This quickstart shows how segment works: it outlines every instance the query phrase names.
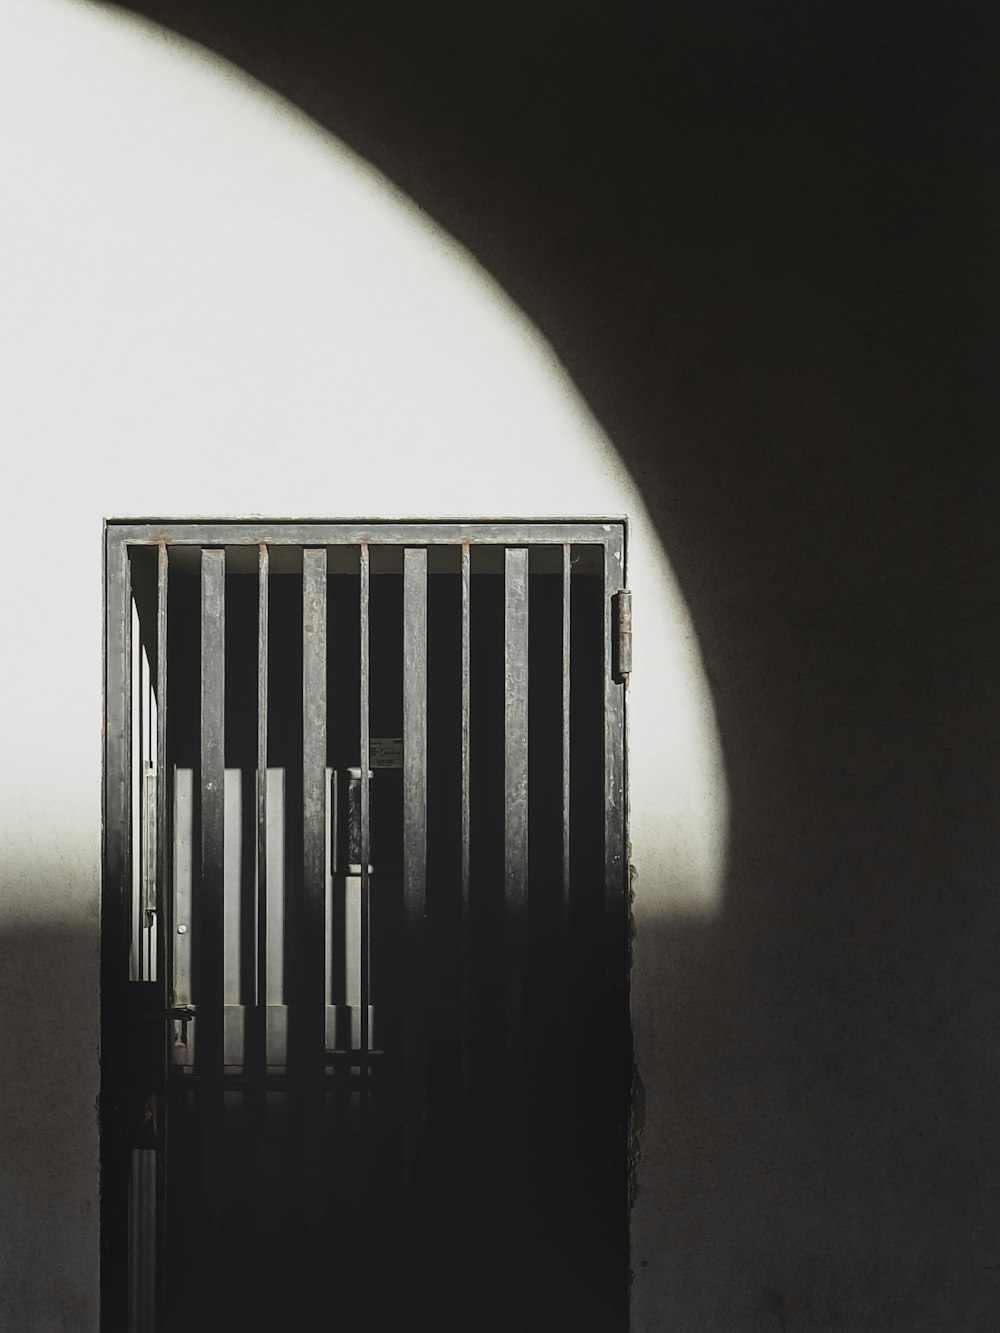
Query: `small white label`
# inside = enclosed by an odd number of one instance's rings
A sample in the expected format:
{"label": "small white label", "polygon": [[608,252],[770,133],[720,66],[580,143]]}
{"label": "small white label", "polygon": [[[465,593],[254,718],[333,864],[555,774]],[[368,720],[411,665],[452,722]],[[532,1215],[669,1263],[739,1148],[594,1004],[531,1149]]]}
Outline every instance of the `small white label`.
{"label": "small white label", "polygon": [[403,739],[399,737],[371,737],[369,743],[369,756],[372,769],[403,768]]}

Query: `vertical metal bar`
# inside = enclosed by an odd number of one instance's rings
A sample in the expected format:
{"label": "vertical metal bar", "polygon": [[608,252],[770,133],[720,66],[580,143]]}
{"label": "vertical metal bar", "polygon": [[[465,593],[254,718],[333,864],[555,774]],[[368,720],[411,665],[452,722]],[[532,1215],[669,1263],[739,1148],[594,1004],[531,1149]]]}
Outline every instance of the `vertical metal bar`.
{"label": "vertical metal bar", "polygon": [[260,543],[258,559],[258,626],[257,705],[256,808],[257,817],[256,892],[256,972],[254,994],[256,1009],[255,1028],[251,1058],[255,1075],[262,1078],[266,1068],[267,940],[267,779],[268,697],[269,552],[266,544]]}
{"label": "vertical metal bar", "polygon": [[427,549],[404,550],[403,675],[403,884],[406,973],[404,1030],[405,1052],[405,1178],[407,1218],[406,1239],[411,1281],[421,1252],[419,1191],[424,1188],[425,1121],[426,1117],[424,1003],[424,934],[426,905],[427,797]]}
{"label": "vertical metal bar", "polygon": [[162,951],[159,937],[162,932],[162,918],[160,914],[160,882],[158,876],[160,861],[157,841],[160,823],[158,816],[159,805],[158,738],[157,707],[154,683],[148,651],[144,656],[148,684],[146,706],[147,753],[149,757],[145,768],[149,784],[149,844],[146,852],[149,866],[150,904],[153,913],[147,917],[149,957],[147,979],[162,982],[162,974],[158,969]]}
{"label": "vertical metal bar", "polygon": [[134,662],[133,691],[136,697],[136,725],[133,736],[137,783],[134,796],[133,822],[139,838],[133,849],[133,876],[139,886],[139,924],[140,942],[138,980],[151,981],[156,977],[153,948],[157,885],[156,880],[156,803],[155,750],[151,740],[151,723],[153,704],[149,657],[137,611],[134,622],[133,657]]}
{"label": "vertical metal bar", "polygon": [[[158,775],[154,763],[152,759],[143,762],[141,787],[142,817],[141,827],[144,836],[142,881],[145,889],[144,920],[145,947],[142,980],[156,982],[163,975],[158,971],[160,952],[160,932],[158,917],[159,880],[158,873],[159,856],[157,843],[158,831]],[[146,706],[152,709],[152,698],[148,697]]]}
{"label": "vertical metal bar", "polygon": [[[610,1173],[608,1197],[615,1202],[614,1215],[608,1217],[609,1264],[619,1272],[613,1289],[622,1293],[621,1300],[627,1303],[628,1265],[627,1115],[632,1070],[628,1010],[629,979],[626,881],[625,686],[615,678],[615,658],[613,598],[625,583],[624,527],[612,527],[605,546],[604,615],[605,885],[606,924],[605,929],[605,1038],[606,1046],[605,1121],[609,1142],[604,1154]],[[615,1321],[627,1322],[627,1307],[610,1311]]]}
{"label": "vertical metal bar", "polygon": [[132,723],[131,689],[132,627],[129,562],[126,543],[109,530],[106,534],[105,694],[104,849],[101,972],[102,1091],[101,1290],[102,1310],[110,1326],[127,1326],[130,1298],[128,1274],[122,1272],[122,1258],[128,1247],[130,1157],[126,1135],[114,1131],[126,1085],[123,1076],[132,915],[127,909],[132,876],[130,851]]}
{"label": "vertical metal bar", "polygon": [[145,879],[144,834],[143,823],[146,812],[144,795],[143,714],[143,666],[140,628],[137,609],[134,600],[131,605],[131,635],[130,656],[131,676],[130,699],[130,716],[132,744],[130,748],[130,781],[132,785],[131,814],[131,865],[133,940],[130,974],[133,980],[140,981],[146,978],[145,928],[146,924],[147,886]]}
{"label": "vertical metal bar", "polygon": [[564,939],[568,935],[571,883],[570,834],[571,754],[570,742],[571,676],[571,602],[572,580],[572,546],[565,542],[562,549],[562,773],[562,815],[563,819],[562,842],[563,864],[563,927]]}
{"label": "vertical metal bar", "polygon": [[161,542],[158,546],[157,558],[156,769],[156,842],[157,974],[165,1000],[168,996],[173,968],[172,932],[173,926],[173,909],[172,894],[168,892],[169,876],[169,844],[170,840],[167,772],[167,669],[168,579],[169,565],[166,544]]}
{"label": "vertical metal bar", "polygon": [[[613,598],[624,585],[624,535],[622,527],[613,527],[605,547],[604,642],[605,806],[606,904],[609,948],[623,949],[625,941],[624,923],[626,880],[624,859],[625,847],[625,784],[624,751],[625,703],[624,686],[614,679],[614,631]],[[620,973],[620,958],[613,956],[608,963],[611,975]]]}
{"label": "vertical metal bar", "polygon": [[140,819],[141,844],[140,849],[141,864],[140,877],[144,887],[143,917],[144,949],[142,980],[151,981],[156,977],[153,951],[155,936],[154,926],[158,892],[156,839],[157,807],[156,780],[154,767],[155,753],[152,733],[153,703],[149,656],[146,644],[141,641],[138,646],[140,723],[140,739],[138,743]]}
{"label": "vertical metal bar", "polygon": [[326,641],[327,557],[326,549],[308,549],[303,552],[303,842],[302,995],[305,1046],[301,1054],[310,1071],[323,1068],[325,1033],[325,963],[323,952],[325,935],[326,803],[327,647]]}
{"label": "vertical metal bar", "polygon": [[360,731],[360,808],[361,830],[360,865],[360,971],[362,1109],[367,1112],[370,1036],[369,1024],[370,1010],[370,961],[369,866],[371,858],[370,833],[370,617],[370,555],[368,543],[362,543],[360,549],[359,615],[360,619],[360,695],[359,699]]}
{"label": "vertical metal bar", "polygon": [[153,1148],[132,1149],[130,1156],[128,1278],[128,1333],[154,1333],[156,1318],[156,1291],[157,1221],[156,1194],[157,1154]]}
{"label": "vertical metal bar", "polygon": [[135,980],[148,981],[151,973],[148,946],[150,918],[148,914],[153,905],[154,887],[149,874],[150,868],[148,845],[150,840],[147,765],[149,750],[147,742],[148,718],[147,676],[148,668],[138,610],[133,601],[132,688],[135,704],[133,719],[132,743],[135,771],[132,818],[135,838],[132,849],[133,881],[138,887],[138,963]]}
{"label": "vertical metal bar", "polygon": [[[169,843],[170,837],[168,794],[167,723],[168,656],[167,652],[169,563],[166,543],[160,542],[157,549],[156,699],[155,854],[156,967],[157,991],[163,1009],[169,1004],[173,973],[173,895],[171,889]],[[167,1158],[169,1110],[167,1092],[172,1046],[170,1025],[163,1023],[158,1122],[159,1149],[156,1162],[157,1205],[156,1227],[160,1241],[155,1250],[157,1305],[162,1310],[166,1292],[167,1246]]]}
{"label": "vertical metal bar", "polygon": [[156,761],[157,753],[154,725],[156,710],[149,649],[141,637],[136,646],[139,677],[139,739],[136,745],[138,768],[138,790],[140,843],[139,854],[140,861],[139,880],[142,887],[142,914],[141,925],[143,942],[141,976],[142,981],[157,980],[158,938],[158,864],[157,836],[158,810]]}
{"label": "vertical metal bar", "polygon": [[268,783],[267,778],[268,703],[269,549],[263,542],[258,545],[257,702],[256,713],[256,832],[254,922],[255,969],[247,1001],[253,1005],[251,1030],[248,1035],[247,1052],[248,1071],[251,1081],[248,1102],[254,1146],[254,1218],[258,1243],[262,1243],[267,1223],[268,1146],[267,1137],[267,983],[268,897],[267,854]]}
{"label": "vertical metal bar", "polygon": [[303,811],[303,869],[300,932],[300,964],[297,1065],[304,1078],[303,1205],[307,1233],[314,1241],[323,1215],[325,1156],[323,1152],[323,1084],[326,1022],[325,965],[326,921],[326,854],[327,644],[326,640],[327,550],[323,548],[303,551],[303,689],[302,696],[303,748],[302,789]]}
{"label": "vertical metal bar", "polygon": [[[471,820],[470,749],[471,663],[471,559],[469,542],[463,542],[461,558],[462,605],[461,636],[461,899],[461,928],[463,971],[462,985],[463,1007],[467,1009],[469,1004],[471,976],[471,950],[469,937],[470,847]],[[467,1075],[468,1051],[463,1049],[463,1072]]]}
{"label": "vertical metal bar", "polygon": [[467,989],[470,954],[468,944],[470,870],[470,772],[471,638],[471,558],[469,542],[463,542],[461,558],[462,601],[461,647],[461,818],[461,899],[463,954],[465,962],[465,981]]}
{"label": "vertical metal bar", "polygon": [[[371,1100],[370,1076],[371,1020],[370,968],[371,949],[370,910],[371,814],[370,689],[370,551],[367,542],[361,542],[359,550],[359,758],[360,836],[358,849],[359,935],[357,946],[360,1012],[360,1084],[358,1100],[361,1133],[359,1143],[360,1190],[359,1201],[362,1219],[366,1217],[370,1162],[378,1160],[378,1150],[372,1153],[368,1135]],[[351,982],[352,966],[348,953],[352,931],[353,911],[349,894],[345,902],[345,978],[347,1003],[352,1005]],[[350,1023],[350,1046],[355,1045],[353,1016]],[[364,1248],[368,1238],[363,1233],[361,1240]]]}
{"label": "vertical metal bar", "polygon": [[522,1327],[525,1311],[525,1264],[527,1114],[525,1068],[523,1045],[525,1036],[523,980],[526,949],[528,888],[528,549],[512,548],[505,551],[504,636],[504,797],[504,865],[506,944],[506,1032],[508,1077],[507,1208],[507,1245],[511,1276],[511,1328]]}
{"label": "vertical metal bar", "polygon": [[[171,1003],[177,1007],[190,1007],[195,999],[192,987],[192,930],[198,926],[195,913],[194,873],[195,869],[194,842],[195,816],[194,773],[191,767],[174,765],[172,778],[173,786],[173,887],[172,900],[174,927],[172,938],[172,980]],[[174,1063],[184,1066],[189,1063],[191,1033],[188,1026],[178,1024],[175,1033],[178,1043],[174,1053]]]}
{"label": "vertical metal bar", "polygon": [[224,848],[225,788],[224,755],[225,665],[225,551],[206,548],[201,555],[200,788],[200,885],[201,963],[199,980],[199,1041],[203,1075],[221,1075],[223,1048]]}
{"label": "vertical metal bar", "polygon": [[[463,1176],[468,1183],[472,1177],[471,1070],[473,1017],[472,1006],[472,948],[470,910],[471,812],[471,544],[462,542],[461,556],[461,888],[460,946],[461,950],[461,1087],[462,1093],[461,1124]],[[470,1228],[467,1214],[461,1221],[463,1267],[468,1270],[470,1259]]]}
{"label": "vertical metal bar", "polygon": [[288,1062],[287,1021],[287,1002],[290,983],[286,975],[286,923],[285,916],[289,895],[287,879],[288,853],[286,838],[286,806],[287,776],[285,768],[271,768],[267,775],[267,815],[268,823],[266,849],[268,894],[266,906],[266,943],[267,963],[265,1000],[267,1008],[267,1046],[269,1067],[285,1068]]}
{"label": "vertical metal bar", "polygon": [[[198,980],[197,1057],[201,1081],[202,1178],[203,1182],[203,1274],[207,1279],[212,1271],[212,1255],[218,1248],[221,1233],[224,1127],[223,1077],[224,1051],[224,947],[225,806],[224,729],[225,700],[225,551],[220,549],[203,549],[201,556],[200,778],[200,924],[201,950]],[[218,1301],[221,1291],[209,1288],[210,1299]]]}
{"label": "vertical metal bar", "polygon": [[526,548],[512,548],[505,551],[504,652],[505,795],[505,891],[508,922],[519,926],[527,905],[528,843],[528,554]]}
{"label": "vertical metal bar", "polygon": [[[562,892],[559,965],[561,970],[559,995],[561,1006],[554,1032],[560,1048],[561,1081],[555,1113],[565,1118],[568,1128],[565,1142],[568,1146],[578,1102],[576,1091],[580,1085],[580,1060],[573,1019],[577,997],[574,993],[574,937],[571,836],[571,770],[572,758],[571,735],[572,681],[571,639],[572,635],[572,545],[565,542],[562,549]],[[570,1158],[575,1156],[570,1148]]]}
{"label": "vertical metal bar", "polygon": [[[132,850],[131,898],[129,898],[129,915],[132,921],[132,941],[129,959],[129,975],[132,981],[143,981],[143,951],[145,911],[143,873],[143,825],[141,793],[143,786],[143,760],[139,745],[129,745],[129,780],[132,796],[129,806],[129,832],[128,845]],[[140,681],[139,614],[133,602],[129,624],[129,681]],[[140,737],[143,732],[140,708],[142,693],[138,688],[129,688],[128,708],[129,718],[129,734]]]}

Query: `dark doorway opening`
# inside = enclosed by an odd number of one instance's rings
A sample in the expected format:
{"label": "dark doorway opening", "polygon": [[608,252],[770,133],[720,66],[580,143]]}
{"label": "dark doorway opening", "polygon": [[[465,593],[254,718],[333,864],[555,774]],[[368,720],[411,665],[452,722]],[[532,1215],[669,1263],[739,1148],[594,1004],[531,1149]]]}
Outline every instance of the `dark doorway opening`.
{"label": "dark doorway opening", "polygon": [[627,1119],[630,1078],[624,873],[624,692],[612,656],[612,599],[623,585],[624,533],[620,523],[511,525],[108,525],[108,729],[105,882],[103,1221],[105,1327],[140,1333],[322,1321],[365,1329],[612,1330],[627,1327]]}

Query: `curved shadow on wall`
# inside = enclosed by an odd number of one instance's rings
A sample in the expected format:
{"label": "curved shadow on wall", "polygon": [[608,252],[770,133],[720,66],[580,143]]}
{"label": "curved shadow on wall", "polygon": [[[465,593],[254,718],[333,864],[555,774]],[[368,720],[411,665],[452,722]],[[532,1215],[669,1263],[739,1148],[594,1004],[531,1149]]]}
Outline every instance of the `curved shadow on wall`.
{"label": "curved shadow on wall", "polygon": [[[747,867],[763,858],[774,832],[856,799],[855,780],[911,767],[953,701],[940,658],[983,609],[966,571],[998,557],[992,507],[984,501],[991,457],[984,388],[990,381],[992,239],[981,23],[973,16],[948,26],[898,22],[893,9],[766,6],[752,16],[733,0],[714,5],[500,6],[323,5],[311,0],[137,0],[125,7],[206,46],[282,94],[378,168],[475,256],[549,340],[643,493],[690,612],[712,690],[733,802],[732,829]],[[944,457],[942,438],[959,441]]]}
{"label": "curved shadow on wall", "polygon": [[[903,552],[871,549],[881,509],[905,473],[907,510],[929,513],[955,482],[914,449],[932,437],[934,407],[969,398],[970,375],[988,363],[975,347],[985,306],[969,288],[976,258],[987,254],[985,125],[969,140],[980,90],[976,24],[929,30],[898,25],[890,5],[879,17],[814,5],[766,8],[753,19],[733,0],[712,6],[539,5],[523,12],[496,4],[415,7],[396,0],[377,6],[326,5],[310,0],[136,0],[126,7],[216,51],[296,104],[375,166],[472,252],[549,339],[646,495],[707,644],[720,603],[771,586],[776,596],[814,600],[866,580],[876,558],[888,577],[899,577]],[[942,365],[934,333],[946,325],[951,354]],[[961,310],[981,317],[964,328],[953,317]]]}
{"label": "curved shadow on wall", "polygon": [[988,1328],[997,1262],[987,1240],[1000,1223],[997,1013],[988,941],[1000,925],[993,886],[1000,847],[987,819],[1000,785],[994,749],[1000,646],[988,582],[999,571],[984,429],[989,344],[985,127],[975,125],[981,65],[976,20],[943,29],[842,7],[638,6],[626,26],[606,6],[547,7],[513,19],[486,7],[344,6],[145,0],[130,7],[219,52],[291,99],[384,172],[471,250],[548,337],[643,490],[690,608],[714,693],[731,790],[730,858],[724,915],[711,925],[648,922],[637,942],[658,997],[654,1058],[672,1082],[646,1133],[647,1206],[656,1208],[661,1249],[635,1258],[661,1280],[637,1287],[638,1329],[660,1328],[667,1299],[675,1328]]}

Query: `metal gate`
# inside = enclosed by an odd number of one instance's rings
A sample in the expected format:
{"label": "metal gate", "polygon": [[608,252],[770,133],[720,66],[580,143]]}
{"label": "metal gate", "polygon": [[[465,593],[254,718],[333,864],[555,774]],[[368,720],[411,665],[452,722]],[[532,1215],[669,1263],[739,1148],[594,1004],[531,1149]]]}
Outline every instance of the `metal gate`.
{"label": "metal gate", "polygon": [[623,681],[629,667],[622,523],[108,523],[106,530],[106,722],[102,1006],[102,1301],[104,1329],[143,1333],[321,1323],[351,1329],[591,1330],[608,1333],[627,1327],[627,1121],[631,1066],[628,1026]]}

